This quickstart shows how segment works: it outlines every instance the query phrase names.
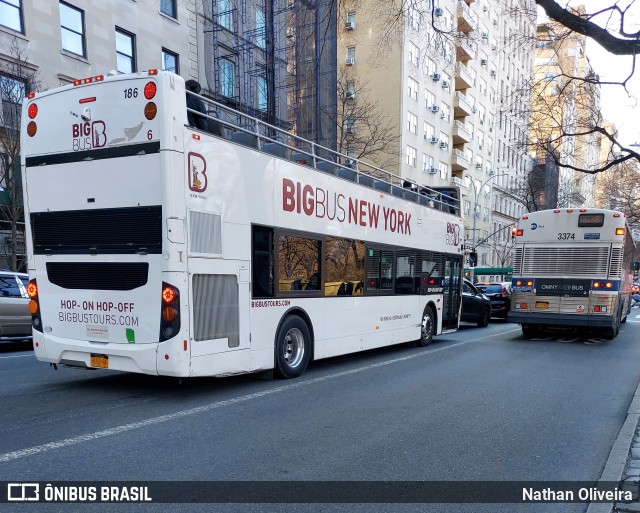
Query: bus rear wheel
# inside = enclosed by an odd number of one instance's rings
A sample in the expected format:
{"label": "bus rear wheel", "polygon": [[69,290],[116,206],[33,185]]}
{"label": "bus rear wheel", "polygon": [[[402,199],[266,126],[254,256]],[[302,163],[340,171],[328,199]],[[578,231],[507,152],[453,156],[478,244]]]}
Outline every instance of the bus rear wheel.
{"label": "bus rear wheel", "polygon": [[523,336],[527,338],[532,338],[540,334],[540,329],[538,326],[534,325],[521,325]]}
{"label": "bus rear wheel", "polygon": [[421,335],[417,342],[418,347],[425,347],[431,344],[433,337],[435,329],[434,315],[432,310],[429,306],[424,310],[421,326]]}
{"label": "bus rear wheel", "polygon": [[278,330],[275,343],[275,372],[277,376],[286,379],[298,377],[303,373],[309,362],[311,354],[311,338],[308,326],[299,316],[291,315],[285,318]]}

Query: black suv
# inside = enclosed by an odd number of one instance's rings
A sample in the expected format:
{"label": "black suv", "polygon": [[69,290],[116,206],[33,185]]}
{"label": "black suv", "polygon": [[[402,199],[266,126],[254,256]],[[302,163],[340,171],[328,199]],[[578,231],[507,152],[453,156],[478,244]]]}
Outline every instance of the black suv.
{"label": "black suv", "polygon": [[499,318],[506,319],[511,306],[511,293],[512,289],[511,282],[500,282],[498,283],[491,283],[477,284],[477,288],[483,291],[486,296],[491,300],[491,316]]}

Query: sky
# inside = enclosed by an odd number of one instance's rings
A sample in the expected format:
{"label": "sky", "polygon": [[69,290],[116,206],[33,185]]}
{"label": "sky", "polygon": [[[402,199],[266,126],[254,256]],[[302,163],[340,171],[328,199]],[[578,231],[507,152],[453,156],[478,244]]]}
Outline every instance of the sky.
{"label": "sky", "polygon": [[[604,120],[614,122],[619,131],[620,142],[626,145],[636,143],[640,144],[640,122],[638,118],[640,114],[640,57],[636,65],[639,68],[627,85],[627,92],[620,85],[601,85],[601,106]],[[614,56],[605,50],[592,40],[587,39],[587,54],[594,70],[599,76],[601,81],[622,81],[631,74],[633,60],[631,56]],[[615,0],[571,0],[567,3],[573,6],[585,5],[587,12],[596,12],[615,3]],[[625,23],[634,22],[636,26],[628,26],[627,31],[640,29],[640,5],[631,9]],[[607,17],[601,16],[597,21],[602,27],[607,21]],[[632,0],[623,0],[618,3],[623,7],[634,2]],[[539,10],[538,18],[539,22],[544,20],[544,12]],[[618,21],[613,21],[615,27]]]}

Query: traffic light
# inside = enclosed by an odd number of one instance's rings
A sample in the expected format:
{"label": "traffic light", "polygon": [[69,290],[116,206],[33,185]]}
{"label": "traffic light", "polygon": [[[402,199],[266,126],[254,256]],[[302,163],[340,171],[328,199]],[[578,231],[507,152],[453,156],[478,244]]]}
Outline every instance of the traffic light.
{"label": "traffic light", "polygon": [[469,254],[468,262],[470,267],[476,267],[477,263],[477,252],[473,251],[472,250]]}

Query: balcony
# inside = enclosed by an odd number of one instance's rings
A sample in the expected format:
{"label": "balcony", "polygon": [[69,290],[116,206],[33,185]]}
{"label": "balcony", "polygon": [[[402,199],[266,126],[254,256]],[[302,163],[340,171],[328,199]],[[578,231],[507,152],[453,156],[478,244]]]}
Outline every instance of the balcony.
{"label": "balcony", "polygon": [[453,144],[456,145],[465,143],[469,143],[471,140],[471,136],[464,123],[458,120],[455,120],[452,133]]}
{"label": "balcony", "polygon": [[471,115],[473,111],[473,108],[468,101],[466,97],[462,92],[456,91],[453,104],[454,108],[454,117],[467,116]]}
{"label": "balcony", "polygon": [[459,177],[455,176],[452,176],[451,181],[452,184],[460,187],[462,191],[463,194],[467,192],[468,190],[468,186],[467,182],[463,179]]}
{"label": "balcony", "polygon": [[472,42],[470,41],[463,35],[455,40],[456,54],[456,61],[465,63],[474,58],[475,50]]}
{"label": "balcony", "polygon": [[454,78],[455,76],[455,89],[458,90],[467,89],[473,86],[473,80],[465,65],[461,63],[456,64]]}
{"label": "balcony", "polygon": [[476,19],[469,9],[468,5],[461,1],[458,2],[456,13],[457,15],[457,31],[467,34],[473,31],[477,23]]}
{"label": "balcony", "polygon": [[469,161],[461,150],[457,149],[453,149],[451,157],[451,167],[453,171],[461,171],[468,170],[470,166],[470,162]]}

